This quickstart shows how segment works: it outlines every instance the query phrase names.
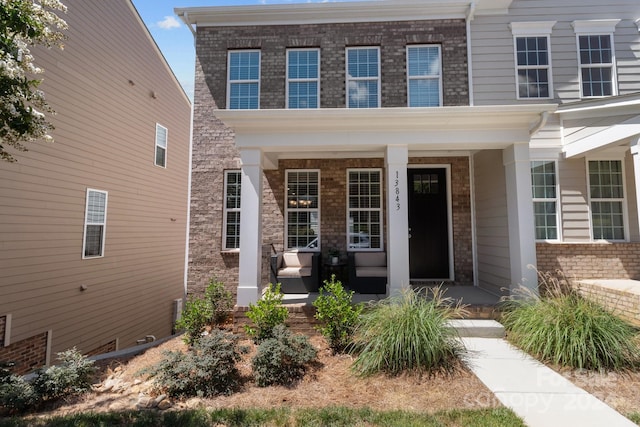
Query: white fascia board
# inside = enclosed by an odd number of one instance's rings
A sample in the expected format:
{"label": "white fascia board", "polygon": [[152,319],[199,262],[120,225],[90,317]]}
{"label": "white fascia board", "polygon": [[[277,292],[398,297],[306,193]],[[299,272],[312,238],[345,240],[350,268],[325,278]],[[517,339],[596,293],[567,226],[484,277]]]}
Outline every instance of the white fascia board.
{"label": "white fascia board", "polygon": [[585,100],[559,106],[557,112],[561,118],[564,120],[611,116],[632,114],[637,111],[640,114],[640,94],[634,93],[633,94]]}
{"label": "white fascia board", "polygon": [[[466,18],[471,2],[462,0],[369,0],[341,3],[328,2],[272,5],[203,7],[175,8],[174,11],[187,25],[194,24],[198,26],[230,26],[312,24],[358,22],[372,22]],[[476,0],[474,15],[506,15],[513,0]]]}
{"label": "white fascia board", "polygon": [[610,145],[618,143],[623,140],[630,137],[640,135],[640,115],[639,115],[615,125],[607,127],[606,129],[573,142],[563,147],[563,152],[566,158],[570,158],[584,155],[589,152],[606,147]]}

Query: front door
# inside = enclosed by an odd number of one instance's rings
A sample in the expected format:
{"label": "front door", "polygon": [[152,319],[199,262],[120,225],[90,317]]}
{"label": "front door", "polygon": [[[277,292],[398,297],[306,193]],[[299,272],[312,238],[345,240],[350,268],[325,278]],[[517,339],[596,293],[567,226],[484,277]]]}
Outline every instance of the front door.
{"label": "front door", "polygon": [[447,193],[447,176],[445,168],[425,168],[423,169],[408,169],[408,184],[409,222],[410,232],[409,247],[410,275],[411,279],[450,279],[449,267],[449,231]]}

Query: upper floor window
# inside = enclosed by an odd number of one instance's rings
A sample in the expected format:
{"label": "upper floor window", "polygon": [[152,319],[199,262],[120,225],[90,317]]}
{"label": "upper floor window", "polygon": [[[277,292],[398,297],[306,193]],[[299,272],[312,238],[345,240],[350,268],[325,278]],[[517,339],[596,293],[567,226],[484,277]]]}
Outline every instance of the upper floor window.
{"label": "upper floor window", "polygon": [[166,157],[167,147],[168,129],[156,123],[155,151],[155,165],[157,166],[166,167]]}
{"label": "upper floor window", "polygon": [[514,39],[514,48],[516,80],[516,91],[518,99],[542,99],[552,97],[553,92],[552,85],[551,59],[550,50],[550,37],[555,21],[535,21],[531,22],[512,22],[510,26]]}
{"label": "upper floor window", "polygon": [[408,107],[433,107],[442,105],[442,94],[441,53],[440,46],[436,45],[431,45],[427,46],[413,46],[407,47],[407,69],[408,103]]}
{"label": "upper floor window", "polygon": [[576,21],[572,22],[577,39],[580,87],[582,97],[599,97],[617,95],[615,61],[615,53],[613,39],[613,34],[620,19],[604,19],[602,20]]}
{"label": "upper floor window", "polygon": [[241,182],[241,171],[236,170],[225,171],[225,188],[224,203],[223,226],[223,250],[230,250],[239,249],[240,245],[240,224]]}
{"label": "upper floor window", "polygon": [[104,254],[105,236],[107,201],[108,192],[98,190],[87,189],[86,198],[84,235],[83,244],[83,258],[102,257]]}
{"label": "upper floor window", "polygon": [[549,36],[542,37],[516,37],[515,42],[517,66],[517,74],[518,98],[522,99],[531,98],[550,98],[550,81],[551,75],[550,71],[549,50]]}
{"label": "upper floor window", "polygon": [[375,108],[380,107],[380,51],[379,47],[355,47],[346,49],[346,69],[347,79],[346,83],[347,91],[347,108]]}
{"label": "upper floor window", "polygon": [[320,84],[319,86],[320,53],[319,49],[291,49],[287,51],[287,108],[295,109],[302,108],[318,108],[319,102]]}
{"label": "upper floor window", "polygon": [[588,177],[593,239],[598,240],[602,239],[609,240],[625,240],[624,203],[624,194],[623,171],[622,160],[598,160],[596,161],[588,161]]}
{"label": "upper floor window", "polygon": [[534,210],[535,234],[537,240],[555,240],[559,238],[558,233],[558,206],[556,168],[556,163],[553,161],[531,161],[532,194]]}
{"label": "upper floor window", "polygon": [[259,109],[260,85],[260,50],[241,50],[228,52],[228,73],[227,104],[229,109]]}
{"label": "upper floor window", "polygon": [[286,249],[298,249],[317,250],[320,246],[320,218],[320,170],[286,170],[286,214],[285,221]]}

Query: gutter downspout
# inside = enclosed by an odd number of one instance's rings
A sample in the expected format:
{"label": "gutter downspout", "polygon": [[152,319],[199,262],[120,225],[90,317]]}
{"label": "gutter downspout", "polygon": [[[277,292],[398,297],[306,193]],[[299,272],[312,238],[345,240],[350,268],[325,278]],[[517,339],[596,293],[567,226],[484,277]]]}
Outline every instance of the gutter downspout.
{"label": "gutter downspout", "polygon": [[549,112],[545,111],[540,114],[540,119],[537,124],[532,127],[529,132],[531,137],[532,137],[538,133],[546,124],[549,116]]}
{"label": "gutter downspout", "polygon": [[194,38],[194,43],[195,45],[196,31],[193,27],[191,22],[189,20],[188,13],[186,12],[184,12],[181,16],[186,25],[192,33],[192,34]]}
{"label": "gutter downspout", "polygon": [[469,105],[474,107],[473,77],[472,64],[471,37],[471,22],[474,18],[476,6],[475,2],[470,2],[468,10],[465,18],[466,24],[467,53],[468,71],[468,91]]}

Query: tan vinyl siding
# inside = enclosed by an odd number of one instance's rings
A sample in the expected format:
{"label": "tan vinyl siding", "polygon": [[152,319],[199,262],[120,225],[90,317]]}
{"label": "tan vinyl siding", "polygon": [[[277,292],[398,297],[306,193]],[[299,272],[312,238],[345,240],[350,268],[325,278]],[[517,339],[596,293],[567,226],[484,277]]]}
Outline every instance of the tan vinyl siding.
{"label": "tan vinyl siding", "polygon": [[[57,115],[53,118],[55,143],[30,143],[28,153],[16,153],[17,164],[0,163],[0,265],[0,314],[12,313],[12,340],[17,341],[49,329],[53,330],[53,353],[75,346],[85,352],[118,338],[120,348],[131,346],[147,335],[165,336],[171,333],[172,302],[183,296],[188,184],[190,104],[128,0],[64,0],[69,10],[65,17],[70,27],[64,50],[36,50],[36,61],[46,70],[42,87]],[[108,192],[108,201],[104,257],[82,260],[86,188]],[[156,122],[168,128],[167,169],[154,166]]]}
{"label": "tan vinyl siding", "polygon": [[577,159],[561,160],[558,165],[559,176],[558,177],[560,189],[560,204],[562,208],[562,231],[563,241],[568,242],[590,242],[590,225],[587,186],[586,164],[584,158]]}
{"label": "tan vinyl siding", "polygon": [[474,170],[475,208],[477,237],[478,285],[492,292],[499,293],[501,287],[510,285],[510,277],[509,248],[506,191],[506,184],[501,150],[485,150],[474,155]]}
{"label": "tan vinyl siding", "polygon": [[555,100],[562,102],[574,101],[580,98],[576,36],[571,24],[575,20],[608,19],[621,19],[615,30],[614,37],[619,89],[619,94],[626,94],[640,91],[640,34],[634,21],[640,17],[640,3],[636,0],[612,0],[606,4],[598,0],[514,0],[507,15],[497,16],[477,16],[471,23],[472,40],[474,89],[474,100],[477,105],[544,102],[540,100],[518,101],[516,97],[514,52],[513,54],[513,37],[509,26],[509,22],[557,21],[551,35],[551,54],[554,96]]}

